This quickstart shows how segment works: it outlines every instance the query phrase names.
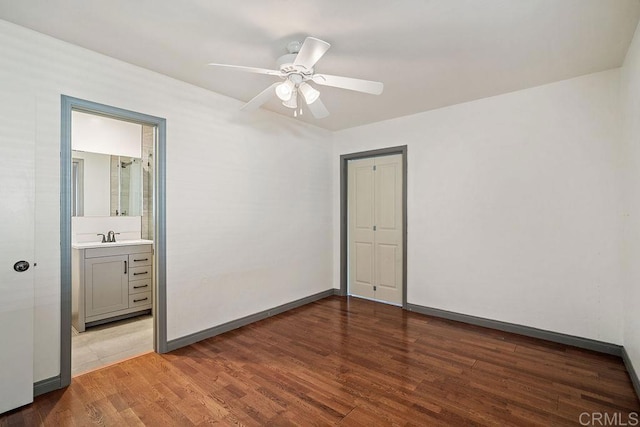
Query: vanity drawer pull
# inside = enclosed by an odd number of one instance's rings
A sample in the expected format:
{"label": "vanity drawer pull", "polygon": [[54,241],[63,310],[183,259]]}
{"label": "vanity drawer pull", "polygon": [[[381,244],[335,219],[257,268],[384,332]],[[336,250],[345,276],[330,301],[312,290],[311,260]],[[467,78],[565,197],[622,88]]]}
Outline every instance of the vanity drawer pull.
{"label": "vanity drawer pull", "polygon": [[150,307],[152,304],[152,293],[150,287],[142,291],[138,290],[134,290],[135,294],[129,295],[128,304],[129,308],[136,308],[140,309],[146,307]]}
{"label": "vanity drawer pull", "polygon": [[143,258],[145,259],[133,259],[134,262],[137,262],[148,261],[148,258]]}
{"label": "vanity drawer pull", "polygon": [[134,272],[133,274],[134,276],[148,274],[148,271],[144,271],[146,272],[136,273]]}
{"label": "vanity drawer pull", "polygon": [[[128,288],[129,292],[130,303],[133,303],[133,298],[141,298],[147,296],[151,299],[150,293],[153,287],[150,275],[147,275],[142,277],[135,277],[135,280],[130,280]],[[132,276],[130,279],[134,279]],[[148,291],[149,295],[146,294]]]}

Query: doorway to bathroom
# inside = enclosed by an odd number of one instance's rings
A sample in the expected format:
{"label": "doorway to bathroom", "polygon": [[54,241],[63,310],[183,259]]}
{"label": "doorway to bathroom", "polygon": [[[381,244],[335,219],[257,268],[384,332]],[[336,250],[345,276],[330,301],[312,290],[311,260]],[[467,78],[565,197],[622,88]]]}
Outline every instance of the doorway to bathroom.
{"label": "doorway to bathroom", "polygon": [[61,273],[62,295],[61,344],[61,387],[68,385],[74,376],[151,351],[166,352],[165,205],[165,119],[62,95],[61,183]]}

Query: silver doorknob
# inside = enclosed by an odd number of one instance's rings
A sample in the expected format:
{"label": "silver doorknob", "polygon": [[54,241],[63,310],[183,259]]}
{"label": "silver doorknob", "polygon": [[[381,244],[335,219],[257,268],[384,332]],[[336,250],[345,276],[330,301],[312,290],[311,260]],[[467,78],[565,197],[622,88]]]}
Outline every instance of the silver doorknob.
{"label": "silver doorknob", "polygon": [[26,261],[22,260],[24,261],[19,261],[14,264],[14,270],[18,272],[23,272],[28,270],[30,266],[30,264]]}

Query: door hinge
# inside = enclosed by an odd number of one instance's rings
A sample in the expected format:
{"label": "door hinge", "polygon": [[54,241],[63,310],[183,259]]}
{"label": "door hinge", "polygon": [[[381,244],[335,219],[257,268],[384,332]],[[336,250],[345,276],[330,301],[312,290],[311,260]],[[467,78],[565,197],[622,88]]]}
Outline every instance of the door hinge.
{"label": "door hinge", "polygon": [[373,231],[376,231],[377,230],[377,226],[375,224],[373,227]]}
{"label": "door hinge", "polygon": [[376,171],[377,166],[375,165],[373,165],[373,171]]}
{"label": "door hinge", "polygon": [[377,290],[377,286],[374,285],[373,288],[374,292],[375,291]]}

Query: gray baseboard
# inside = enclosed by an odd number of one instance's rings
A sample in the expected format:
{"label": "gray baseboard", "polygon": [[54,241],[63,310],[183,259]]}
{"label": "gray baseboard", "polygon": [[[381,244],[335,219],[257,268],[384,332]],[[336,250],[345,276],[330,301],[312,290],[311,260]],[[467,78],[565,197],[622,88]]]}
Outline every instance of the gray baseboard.
{"label": "gray baseboard", "polygon": [[49,392],[62,388],[61,383],[61,376],[57,374],[57,376],[38,381],[33,385],[33,393],[34,397],[36,397]]}
{"label": "gray baseboard", "polygon": [[589,339],[515,324],[463,314],[418,305],[412,304],[407,304],[407,310],[432,316],[474,325],[545,340],[562,344],[573,346],[598,352],[622,357],[623,353],[623,347],[619,345]]}
{"label": "gray baseboard", "polygon": [[325,291],[272,308],[210,328],[179,338],[168,341],[168,351],[172,351],[177,349],[227,332],[267,318],[310,303],[336,294],[337,289],[330,289]]}
{"label": "gray baseboard", "polygon": [[630,377],[637,396],[640,400],[640,380],[636,371],[633,366],[626,349],[622,348],[622,358],[624,362],[626,368]]}

